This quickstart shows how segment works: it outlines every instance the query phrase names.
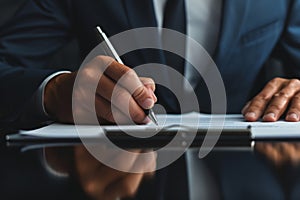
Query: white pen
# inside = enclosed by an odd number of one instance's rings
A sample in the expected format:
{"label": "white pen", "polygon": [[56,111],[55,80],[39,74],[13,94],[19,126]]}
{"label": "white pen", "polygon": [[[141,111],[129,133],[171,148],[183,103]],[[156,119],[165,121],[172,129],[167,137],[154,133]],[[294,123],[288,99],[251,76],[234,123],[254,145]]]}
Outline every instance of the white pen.
{"label": "white pen", "polygon": [[[120,57],[111,43],[106,35],[98,25],[96,28],[99,33],[99,37],[100,36],[102,41],[104,41],[108,48],[111,53],[111,57],[112,55],[116,61],[122,64],[124,64]],[[158,125],[158,122],[156,117],[152,109],[144,109],[145,114],[151,119],[151,121],[157,125]]]}

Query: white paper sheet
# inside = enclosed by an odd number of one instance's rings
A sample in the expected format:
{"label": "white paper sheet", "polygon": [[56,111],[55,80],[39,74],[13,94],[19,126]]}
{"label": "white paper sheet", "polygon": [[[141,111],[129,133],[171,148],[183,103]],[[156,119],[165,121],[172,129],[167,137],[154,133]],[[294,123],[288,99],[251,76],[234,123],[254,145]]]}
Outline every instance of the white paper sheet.
{"label": "white paper sheet", "polygon": [[151,129],[173,128],[177,129],[181,126],[187,128],[197,128],[206,129],[210,128],[221,129],[247,129],[250,124],[252,132],[252,138],[274,137],[274,136],[278,137],[282,136],[287,137],[290,135],[290,137],[300,136],[300,122],[287,122],[283,121],[273,122],[245,122],[242,115],[211,115],[192,112],[181,115],[157,115],[159,126],[157,126],[152,123],[145,125],[133,125],[111,126],[92,126],[82,125],[78,126],[59,124],[52,124],[42,128],[29,131],[20,131],[21,134],[26,135],[42,137],[63,138],[79,138],[78,129],[83,130],[84,134],[84,137],[99,137],[103,136],[103,129],[109,132],[114,130],[133,131],[143,131]]}

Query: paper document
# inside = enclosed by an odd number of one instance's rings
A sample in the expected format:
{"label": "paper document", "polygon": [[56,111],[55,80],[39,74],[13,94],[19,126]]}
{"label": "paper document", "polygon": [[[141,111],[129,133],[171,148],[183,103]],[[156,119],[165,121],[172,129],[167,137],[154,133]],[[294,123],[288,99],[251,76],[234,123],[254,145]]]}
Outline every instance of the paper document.
{"label": "paper document", "polygon": [[128,131],[140,131],[141,133],[146,130],[157,129],[178,129],[182,128],[186,129],[190,128],[195,129],[242,129],[246,129],[251,125],[252,138],[268,137],[272,137],[277,134],[278,138],[282,133],[286,137],[290,133],[292,138],[296,135],[300,135],[300,122],[287,122],[283,121],[273,122],[245,122],[243,116],[238,114],[231,115],[203,114],[194,112],[181,115],[157,115],[159,127],[152,123],[145,125],[122,125],[118,126],[114,125],[103,126],[95,125],[78,125],[75,127],[74,125],[54,124],[38,129],[27,131],[20,131],[20,134],[40,137],[67,138],[75,138],[79,137],[78,132],[78,128],[84,132],[84,137],[101,137],[106,132],[117,130]]}

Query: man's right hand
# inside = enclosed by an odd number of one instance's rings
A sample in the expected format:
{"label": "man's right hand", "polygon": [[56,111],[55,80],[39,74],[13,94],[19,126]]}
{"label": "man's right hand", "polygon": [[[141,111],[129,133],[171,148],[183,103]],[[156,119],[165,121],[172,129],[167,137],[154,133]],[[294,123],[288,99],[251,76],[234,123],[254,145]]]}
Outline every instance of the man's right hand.
{"label": "man's right hand", "polygon": [[[49,81],[45,88],[44,97],[44,105],[47,113],[58,121],[65,123],[74,123],[73,114],[77,115],[76,122],[87,124],[95,123],[93,119],[93,113],[96,112],[99,123],[127,123],[134,122],[140,124],[144,124],[150,121],[143,110],[152,108],[157,99],[154,93],[155,88],[155,84],[153,80],[149,78],[140,78],[132,69],[117,62],[113,58],[105,56],[97,56],[77,72],[62,74],[55,77]],[[92,109],[88,103],[91,100],[95,100]],[[74,87],[75,79],[78,84]],[[77,107],[72,107],[72,102]],[[93,86],[98,88],[93,90]]]}

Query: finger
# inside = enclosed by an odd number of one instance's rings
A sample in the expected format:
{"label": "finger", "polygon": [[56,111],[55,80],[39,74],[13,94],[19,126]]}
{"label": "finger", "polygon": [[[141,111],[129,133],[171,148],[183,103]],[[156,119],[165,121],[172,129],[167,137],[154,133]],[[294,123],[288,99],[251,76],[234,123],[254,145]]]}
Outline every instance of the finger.
{"label": "finger", "polygon": [[138,76],[134,70],[117,62],[112,62],[107,69],[106,68],[105,74],[124,88],[130,93],[138,104],[145,109],[149,109],[153,107],[154,104],[153,93],[149,92],[143,84]]}
{"label": "finger", "polygon": [[[100,79],[99,84],[97,88],[97,94],[105,99],[111,103],[109,104],[111,104],[134,122],[139,123],[144,123],[148,119],[143,110],[132,97],[130,93],[127,90],[120,86],[115,84],[111,79],[106,76],[102,76]],[[110,112],[106,112],[106,114],[109,118],[111,122],[112,119],[111,115],[109,117]],[[100,106],[98,111],[100,115],[102,113],[101,108]],[[111,108],[110,105],[109,108]]]}
{"label": "finger", "polygon": [[291,102],[290,107],[287,113],[286,120],[292,122],[298,122],[300,119],[300,93],[297,93],[293,98]]}
{"label": "finger", "polygon": [[245,112],[244,116],[247,121],[255,121],[262,116],[263,113],[266,107],[274,94],[281,89],[283,81],[283,79],[276,78],[276,79],[271,80],[259,94],[253,98],[250,104],[247,109],[246,108],[244,112]]}
{"label": "finger", "polygon": [[154,93],[154,92],[156,88],[156,87],[155,83],[153,79],[144,77],[140,77],[140,79],[142,83],[149,91],[152,95],[152,97],[155,103],[157,102],[157,98],[155,94]]}
{"label": "finger", "polygon": [[291,100],[300,89],[300,81],[298,80],[294,79],[290,81],[289,81],[287,85],[281,90],[277,93],[276,93],[270,102],[266,110],[264,115],[263,120],[268,122],[272,122],[276,121],[280,118],[287,108]]}
{"label": "finger", "polygon": [[144,86],[150,89],[154,92],[156,88],[154,80],[150,78],[144,77],[140,77],[140,80]]}
{"label": "finger", "polygon": [[244,107],[243,108],[241,112],[244,116],[245,114],[245,112],[248,108],[251,102],[252,101],[248,101]]}
{"label": "finger", "polygon": [[284,92],[281,92],[274,95],[274,96],[267,107],[265,111],[265,113],[263,117],[263,121],[272,122],[277,121],[282,114],[283,114],[287,107],[292,97],[291,95]]}
{"label": "finger", "polygon": [[123,124],[127,124],[133,121],[120,110],[113,105],[109,104],[111,103],[102,97],[98,96],[96,96],[95,103],[95,109],[100,123],[110,122],[111,123]]}

